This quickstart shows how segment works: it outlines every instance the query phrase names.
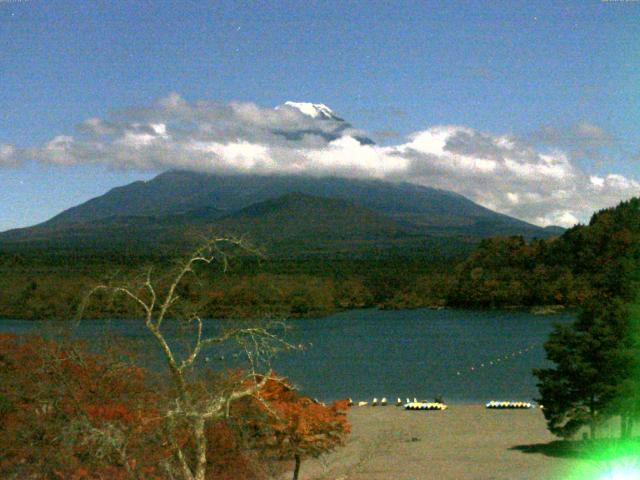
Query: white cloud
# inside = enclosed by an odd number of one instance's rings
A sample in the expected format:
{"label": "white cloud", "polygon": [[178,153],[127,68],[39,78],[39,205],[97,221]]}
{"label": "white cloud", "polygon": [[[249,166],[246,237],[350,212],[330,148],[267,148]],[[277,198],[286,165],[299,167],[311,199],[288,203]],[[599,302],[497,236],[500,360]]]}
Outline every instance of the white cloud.
{"label": "white cloud", "polygon": [[516,193],[511,192],[507,192],[507,199],[513,204],[518,204],[520,201],[520,196]]}
{"label": "white cloud", "polygon": [[20,159],[18,154],[18,150],[15,146],[8,144],[0,144],[0,166],[14,166],[20,162]]}
{"label": "white cloud", "polygon": [[614,143],[615,138],[601,127],[586,121],[581,121],[571,126],[562,128],[547,126],[544,127],[534,134],[534,139],[539,142],[563,147],[568,150],[574,150],[582,154],[591,149],[595,149],[608,146]]}
{"label": "white cloud", "polygon": [[549,213],[543,216],[537,217],[535,223],[541,226],[548,226],[557,225],[569,227],[574,225],[578,223],[579,219],[574,215],[572,211],[568,210],[557,210]]}
{"label": "white cloud", "polygon": [[446,126],[438,126],[425,131],[415,133],[409,136],[411,141],[397,147],[398,151],[403,153],[410,149],[420,153],[434,155],[444,155],[445,149],[448,140],[454,132],[459,131],[460,127]]}
{"label": "white cloud", "polygon": [[[276,108],[264,108],[251,103],[187,102],[174,93],[150,106],[117,112],[105,119],[91,118],[80,124],[76,136],[61,135],[44,144],[21,150],[12,145],[0,144],[0,165],[14,166],[27,160],[60,165],[91,163],[108,165],[115,168],[160,171],[173,168],[220,173],[298,174],[367,177],[411,182],[457,192],[489,208],[542,225],[557,224],[568,226],[587,219],[594,210],[613,205],[621,200],[640,193],[640,182],[616,173],[597,175],[583,171],[573,159],[571,152],[559,147],[541,152],[528,143],[510,135],[490,135],[467,127],[454,125],[436,126],[411,134],[404,142],[389,146],[379,146],[371,143],[366,134],[334,115],[307,115],[304,108],[287,105]],[[563,137],[559,131],[547,129],[547,137],[587,139],[593,145],[605,144],[611,138],[595,126],[583,121]]]}
{"label": "white cloud", "polygon": [[63,165],[67,165],[77,163],[73,153],[75,141],[73,137],[64,135],[60,135],[55,137],[44,145],[40,150],[43,159],[51,163]]}
{"label": "white cloud", "polygon": [[307,150],[301,153],[308,159],[307,166],[308,171],[315,171],[337,176],[385,178],[389,176],[403,173],[409,165],[409,160],[397,154],[391,149],[369,145],[362,145],[354,138],[346,136],[330,142],[325,149]]}
{"label": "white cloud", "polygon": [[604,186],[605,180],[605,179],[596,175],[590,175],[589,179],[591,183],[596,189],[600,189]]}
{"label": "white cloud", "polygon": [[595,144],[602,145],[609,145],[613,140],[612,136],[607,133],[604,129],[595,125],[585,121],[581,121],[574,126],[574,135],[577,137]]}
{"label": "white cloud", "polygon": [[232,172],[236,171],[247,172],[257,171],[261,173],[266,173],[278,167],[274,160],[269,154],[268,149],[264,146],[241,141],[224,144],[215,142],[194,142],[189,147],[195,152],[200,153],[209,158],[214,167]]}

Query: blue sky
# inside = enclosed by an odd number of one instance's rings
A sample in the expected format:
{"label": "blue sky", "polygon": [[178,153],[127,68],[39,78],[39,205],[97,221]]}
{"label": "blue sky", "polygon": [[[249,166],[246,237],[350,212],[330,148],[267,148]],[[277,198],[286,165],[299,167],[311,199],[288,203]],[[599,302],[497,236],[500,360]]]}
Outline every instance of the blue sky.
{"label": "blue sky", "polygon": [[[115,112],[152,105],[175,92],[191,106],[202,100],[216,102],[250,102],[269,109],[288,100],[323,103],[382,145],[405,145],[409,134],[444,125],[464,127],[491,137],[511,136],[542,153],[559,149],[571,156],[572,168],[580,169],[580,177],[618,175],[629,181],[637,179],[640,150],[640,2],[629,1],[381,2],[263,2],[259,3],[194,1],[82,1],[0,0],[0,143],[21,150],[19,160],[0,168],[0,230],[32,224],[121,184],[150,177],[170,164],[123,164],[107,161],[47,161],[26,151],[43,145],[59,135],[77,137],[77,126],[89,118],[111,119]],[[534,221],[543,218],[543,207],[527,211],[523,194],[513,208],[499,199],[482,197],[477,183],[487,178],[471,174],[463,193],[488,206]],[[601,203],[587,203],[569,214],[582,221],[586,211],[635,192],[634,184],[603,195]],[[514,185],[496,187],[517,196]],[[448,187],[445,179],[433,186]]]}

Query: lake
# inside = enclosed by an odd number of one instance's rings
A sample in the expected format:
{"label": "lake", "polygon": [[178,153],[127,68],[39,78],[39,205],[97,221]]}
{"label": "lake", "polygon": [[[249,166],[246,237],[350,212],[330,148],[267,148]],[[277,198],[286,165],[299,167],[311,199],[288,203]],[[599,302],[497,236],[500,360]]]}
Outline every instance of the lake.
{"label": "lake", "polygon": [[[274,362],[275,371],[288,377],[307,394],[325,400],[351,397],[356,400],[386,397],[395,401],[395,397],[431,399],[440,394],[449,403],[485,402],[494,399],[530,401],[537,396],[536,381],[531,372],[535,368],[547,366],[543,346],[555,323],[565,323],[573,320],[573,315],[566,313],[541,317],[524,311],[492,311],[419,309],[394,311],[366,310],[351,310],[327,317],[290,321],[286,339],[293,343],[307,345],[304,351],[279,355]],[[144,343],[147,336],[140,321],[83,321],[77,329],[79,335],[86,338],[98,337],[106,330]],[[46,323],[5,319],[0,319],[0,331],[20,333],[35,331]],[[224,361],[217,356],[210,361],[221,366],[232,355],[227,355]]]}

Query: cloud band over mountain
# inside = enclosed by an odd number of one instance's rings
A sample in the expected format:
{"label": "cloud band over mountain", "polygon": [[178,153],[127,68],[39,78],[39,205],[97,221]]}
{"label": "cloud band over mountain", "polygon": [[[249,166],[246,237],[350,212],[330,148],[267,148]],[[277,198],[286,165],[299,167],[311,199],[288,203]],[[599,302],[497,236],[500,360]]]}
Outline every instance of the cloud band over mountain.
{"label": "cloud band over mountain", "polygon": [[[59,165],[103,164],[114,168],[159,171],[172,168],[218,173],[237,173],[327,175],[406,181],[457,192],[491,209],[541,225],[557,224],[567,226],[586,220],[591,212],[640,193],[640,182],[619,174],[593,175],[580,168],[569,148],[563,148],[562,142],[568,138],[550,130],[542,132],[549,146],[542,151],[525,141],[510,135],[492,135],[462,126],[436,126],[414,133],[398,144],[383,146],[374,144],[365,133],[336,116],[324,105],[290,103],[274,108],[263,108],[251,103],[187,102],[175,93],[148,107],[130,109],[116,113],[104,119],[93,118],[81,123],[75,136],[60,135],[41,145],[23,149],[0,143],[0,165],[15,166],[30,161]],[[580,135],[590,149],[612,140],[599,128],[583,122],[571,132],[573,144]]]}

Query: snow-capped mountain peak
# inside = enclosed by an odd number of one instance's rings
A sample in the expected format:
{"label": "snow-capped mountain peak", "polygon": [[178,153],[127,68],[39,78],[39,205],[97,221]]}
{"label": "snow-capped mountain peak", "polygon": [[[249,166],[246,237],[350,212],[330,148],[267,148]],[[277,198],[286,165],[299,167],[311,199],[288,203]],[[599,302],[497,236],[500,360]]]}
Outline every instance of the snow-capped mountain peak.
{"label": "snow-capped mountain peak", "polygon": [[294,108],[300,111],[300,112],[313,118],[338,119],[334,112],[327,106],[323,104],[319,103],[299,102],[288,101],[284,103],[284,106]]}

